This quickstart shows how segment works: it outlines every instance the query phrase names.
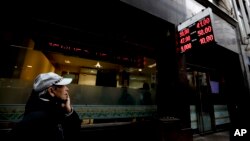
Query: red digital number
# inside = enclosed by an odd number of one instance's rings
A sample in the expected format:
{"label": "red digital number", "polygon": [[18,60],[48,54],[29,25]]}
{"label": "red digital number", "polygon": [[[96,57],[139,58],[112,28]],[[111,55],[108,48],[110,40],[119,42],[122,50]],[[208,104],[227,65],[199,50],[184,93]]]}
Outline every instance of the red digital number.
{"label": "red digital number", "polygon": [[211,21],[210,17],[207,17],[197,22],[196,27],[197,28],[201,28],[209,24]]}
{"label": "red digital number", "polygon": [[208,33],[210,33],[212,31],[212,27],[210,26],[208,26],[204,28],[205,34]]}
{"label": "red digital number", "polygon": [[180,38],[181,37],[185,36],[183,31],[182,30],[179,34]]}
{"label": "red digital number", "polygon": [[204,36],[202,39],[201,37],[199,41],[201,45],[204,44],[206,44],[206,38]]}
{"label": "red digital number", "polygon": [[188,42],[192,39],[191,38],[190,36],[186,36],[185,39],[186,42]]}
{"label": "red digital number", "polygon": [[208,26],[204,28],[197,31],[198,36],[202,36],[208,33],[212,32],[212,27],[210,26]]}
{"label": "red digital number", "polygon": [[205,34],[203,30],[203,29],[197,31],[198,36],[201,36]]}
{"label": "red digital number", "polygon": [[199,41],[201,45],[204,44],[211,42],[214,40],[214,36],[211,34],[205,37],[201,38],[200,39]]}
{"label": "red digital number", "polygon": [[180,44],[184,44],[185,42],[185,38],[181,38],[180,40]]}
{"label": "red digital number", "polygon": [[214,39],[213,35],[212,34],[207,36],[206,37],[206,41],[209,42],[213,41]]}
{"label": "red digital number", "polygon": [[182,53],[186,51],[187,50],[192,48],[192,44],[190,43],[186,44],[182,46],[181,47],[181,51]]}
{"label": "red digital number", "polygon": [[186,28],[182,30],[179,34],[180,37],[186,36],[186,35],[190,33],[190,32],[189,28]]}
{"label": "red digital number", "polygon": [[183,44],[190,41],[191,39],[191,37],[189,36],[187,36],[180,39],[180,44]]}

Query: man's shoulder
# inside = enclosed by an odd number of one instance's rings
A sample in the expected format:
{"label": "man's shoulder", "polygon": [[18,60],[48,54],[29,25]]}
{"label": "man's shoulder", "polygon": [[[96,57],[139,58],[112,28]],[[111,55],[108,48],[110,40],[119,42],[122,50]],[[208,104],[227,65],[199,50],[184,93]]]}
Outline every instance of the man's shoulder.
{"label": "man's shoulder", "polygon": [[45,111],[33,111],[24,115],[23,119],[24,123],[26,121],[34,121],[35,122],[36,121],[47,120],[51,118],[51,114],[49,112]]}

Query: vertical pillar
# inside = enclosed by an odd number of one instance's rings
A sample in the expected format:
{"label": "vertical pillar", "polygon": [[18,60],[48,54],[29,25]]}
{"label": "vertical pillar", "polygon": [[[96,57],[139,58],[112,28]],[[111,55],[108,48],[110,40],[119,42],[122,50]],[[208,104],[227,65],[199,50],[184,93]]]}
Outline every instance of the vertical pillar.
{"label": "vertical pillar", "polygon": [[[182,74],[186,72],[184,72],[179,69],[178,61],[176,53],[175,34],[174,27],[169,27],[169,32],[170,32],[169,36],[166,37],[166,33],[162,36],[163,38],[158,42],[160,42],[159,47],[157,53],[157,65],[158,73],[157,78],[158,82],[156,100],[157,100],[158,112],[160,118],[167,117],[174,117],[180,119],[182,127],[190,127],[190,112],[188,100],[187,88],[185,82],[185,77],[184,78],[184,79],[179,76],[179,72],[181,72],[181,76],[185,76],[187,76]],[[184,100],[182,99],[185,99],[185,103],[183,102]],[[180,69],[184,69],[186,68],[182,68]]]}

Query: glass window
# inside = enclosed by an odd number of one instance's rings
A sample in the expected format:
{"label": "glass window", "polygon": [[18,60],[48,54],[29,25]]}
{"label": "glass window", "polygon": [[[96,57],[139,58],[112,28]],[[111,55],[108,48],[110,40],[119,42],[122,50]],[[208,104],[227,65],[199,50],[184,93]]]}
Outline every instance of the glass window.
{"label": "glass window", "polygon": [[239,4],[236,0],[237,4],[236,2],[236,9],[237,11],[236,12],[238,16],[238,20],[237,18],[239,25],[239,27],[241,35],[242,41],[245,41],[246,36],[247,37],[245,28],[243,20],[243,18],[242,14],[240,10]]}
{"label": "glass window", "polygon": [[[112,119],[112,121],[117,121],[124,118],[138,118],[152,117],[157,112],[156,101],[157,76],[156,61],[156,48],[162,47],[165,42],[168,28],[175,27],[165,21],[146,12],[122,2],[114,3],[108,3],[96,9],[96,5],[87,3],[87,9],[83,8],[77,8],[72,11],[67,11],[59,9],[52,9],[61,12],[54,13],[50,13],[49,16],[37,14],[14,17],[3,19],[4,25],[9,25],[5,33],[1,32],[4,42],[1,46],[1,50],[0,89],[0,112],[10,116],[1,118],[21,117],[18,115],[12,115],[22,113],[27,99],[31,92],[34,79],[39,73],[51,71],[63,76],[73,78],[73,82],[68,86],[70,91],[71,100],[74,107],[82,119],[86,119],[91,118],[95,123],[97,118],[101,120],[106,119]],[[16,104],[21,104],[16,107],[6,109],[6,105],[16,106]],[[95,9],[95,12],[90,15],[88,9]],[[24,17],[24,21],[16,22],[16,20]],[[84,20],[80,20],[79,16],[84,18]],[[110,11],[104,11],[109,7]]]}
{"label": "glass window", "polygon": [[[6,50],[1,51],[1,57],[6,56],[1,63],[0,78],[0,112],[11,116],[5,117],[1,117],[0,120],[20,120],[24,111],[24,106],[32,90],[33,83],[34,79],[39,73],[51,71],[63,76],[73,78],[73,82],[68,85],[72,102],[81,119],[95,119],[94,122],[105,122],[118,121],[115,119],[123,119],[130,120],[136,117],[140,118],[145,117],[150,117],[155,115],[156,109],[156,76],[156,63],[154,59],[146,57],[143,57],[143,66],[139,67],[135,67],[134,64],[128,65],[124,65],[124,61],[119,63],[115,63],[104,60],[84,58],[76,56],[65,55],[59,52],[44,51],[38,50],[28,46],[9,45],[5,45],[1,48],[6,48]],[[143,88],[145,84],[148,84],[147,90]],[[104,119],[111,119],[107,121]],[[149,108],[145,108],[146,105]]]}
{"label": "glass window", "polygon": [[187,12],[187,19],[193,16],[201,11],[203,10],[201,9],[205,9],[205,7],[201,5],[201,4],[194,0],[188,0],[186,4],[187,9],[186,14]]}
{"label": "glass window", "polygon": [[216,5],[223,11],[228,14],[232,16],[234,15],[233,10],[233,6],[231,0],[209,0],[210,2]]}
{"label": "glass window", "polygon": [[[156,63],[155,59],[145,56],[138,56],[127,54],[118,54],[112,61],[105,58],[97,57],[99,59],[94,59],[94,57],[84,57],[78,56],[69,52],[67,48],[63,48],[68,51],[65,53],[60,50],[54,51],[48,49],[38,50],[35,46],[35,42],[33,39],[29,39],[29,43],[24,46],[14,45],[6,45],[2,47],[7,49],[1,52],[1,56],[7,56],[4,54],[9,54],[2,63],[0,75],[1,87],[1,95],[7,95],[6,93],[19,93],[23,93],[27,97],[32,87],[33,80],[39,73],[51,71],[63,76],[73,78],[72,88],[76,93],[81,92],[81,86],[88,87],[102,87],[108,90],[111,87],[118,89],[125,87],[129,89],[137,90],[133,95],[136,102],[133,104],[140,104],[140,98],[139,93],[142,93],[143,83],[148,83],[150,87],[150,91],[155,94],[156,76]],[[12,98],[12,103],[25,103],[25,98],[21,98],[23,95],[19,95],[14,102]],[[114,105],[117,101],[106,102]],[[93,50],[92,54],[97,54],[98,50]],[[106,103],[99,100],[99,104]],[[51,41],[46,44],[51,45]],[[106,90],[101,91],[106,94]],[[2,99],[4,103],[9,103]],[[49,47],[53,48],[56,44]],[[108,96],[114,97],[115,94]],[[93,95],[96,94],[93,90]],[[151,98],[154,99],[155,95]],[[19,89],[19,92],[15,91]],[[8,91],[4,90],[8,89]]]}

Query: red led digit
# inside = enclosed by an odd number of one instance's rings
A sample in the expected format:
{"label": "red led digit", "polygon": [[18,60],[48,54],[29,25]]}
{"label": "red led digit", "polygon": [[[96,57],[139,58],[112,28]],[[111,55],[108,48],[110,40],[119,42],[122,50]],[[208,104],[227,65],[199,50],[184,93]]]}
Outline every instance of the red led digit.
{"label": "red led digit", "polygon": [[208,27],[205,27],[204,31],[205,29],[205,33],[208,33],[212,31],[212,30],[211,26],[206,26]]}

